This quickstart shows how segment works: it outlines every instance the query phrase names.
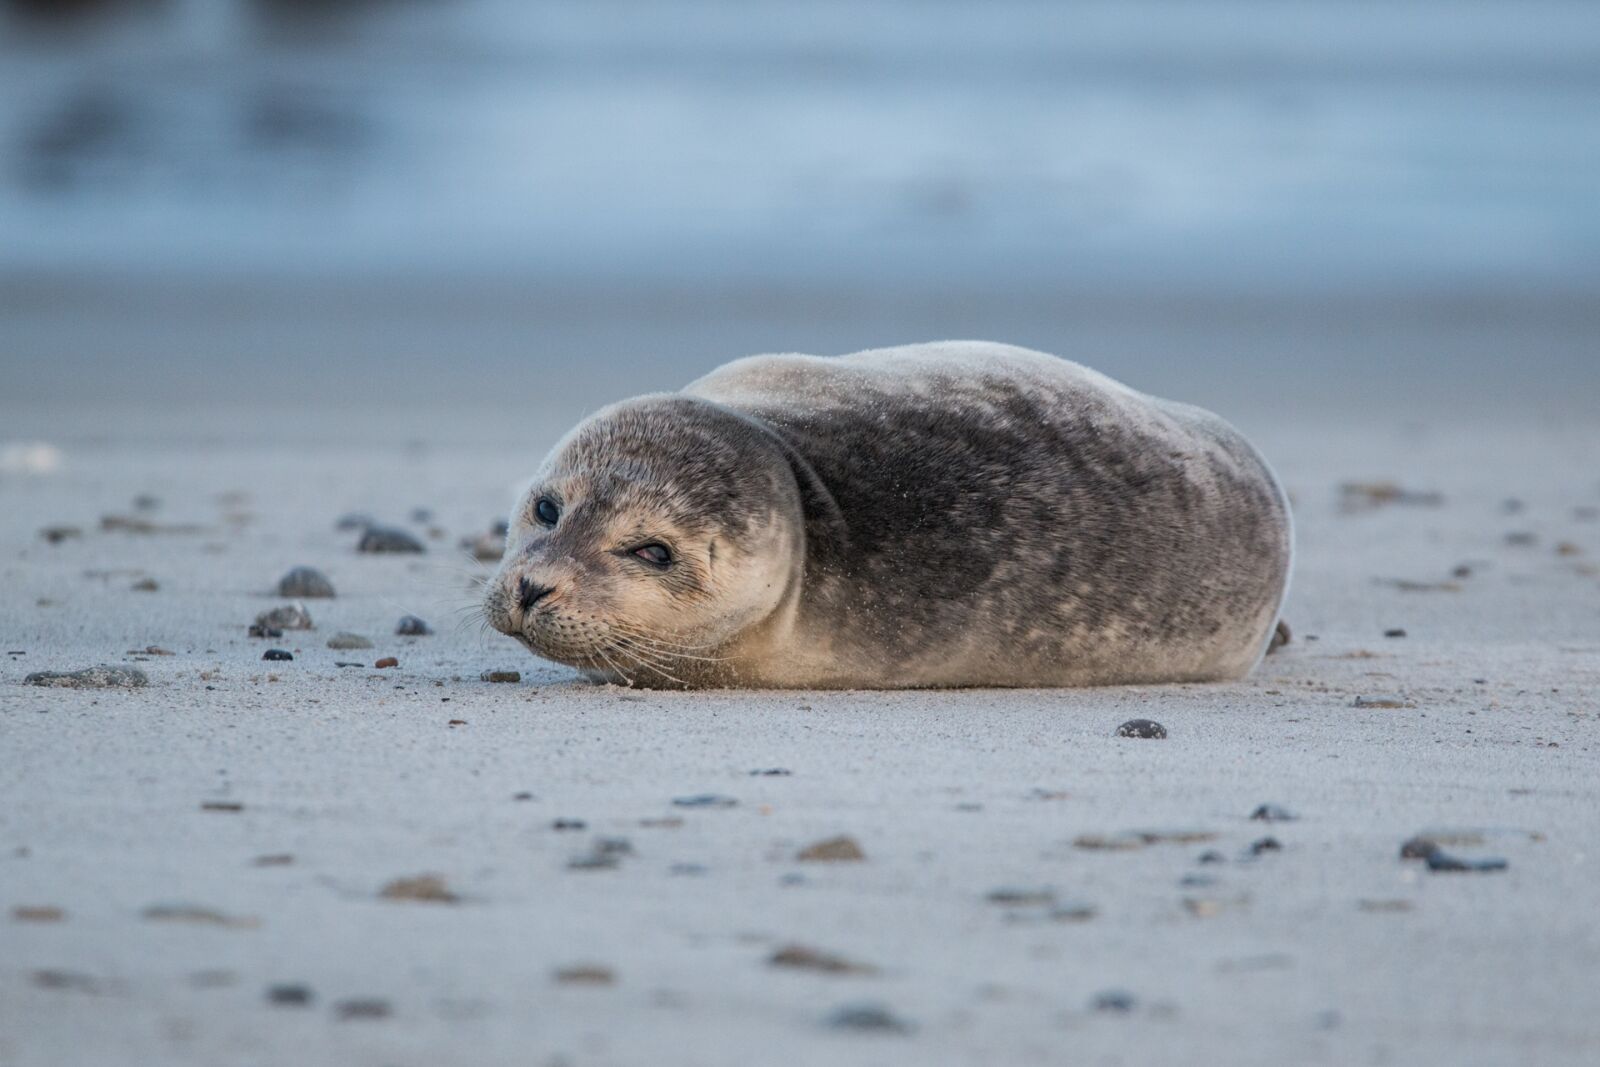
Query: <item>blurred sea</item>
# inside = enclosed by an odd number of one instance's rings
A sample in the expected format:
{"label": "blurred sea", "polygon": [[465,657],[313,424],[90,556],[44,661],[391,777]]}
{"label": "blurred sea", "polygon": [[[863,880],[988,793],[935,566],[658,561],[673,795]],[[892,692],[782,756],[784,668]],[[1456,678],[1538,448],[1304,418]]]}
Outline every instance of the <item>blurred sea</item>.
{"label": "blurred sea", "polygon": [[836,351],[945,336],[989,336],[1072,355],[1156,392],[1274,412],[1299,404],[1402,411],[1413,401],[1580,417],[1600,403],[1600,5],[1590,0],[1101,0],[878,0],[595,0],[579,4],[517,0],[0,0],[0,408],[27,411],[54,404],[419,403],[447,399],[568,410],[648,388],[672,387],[725,359],[758,350]]}

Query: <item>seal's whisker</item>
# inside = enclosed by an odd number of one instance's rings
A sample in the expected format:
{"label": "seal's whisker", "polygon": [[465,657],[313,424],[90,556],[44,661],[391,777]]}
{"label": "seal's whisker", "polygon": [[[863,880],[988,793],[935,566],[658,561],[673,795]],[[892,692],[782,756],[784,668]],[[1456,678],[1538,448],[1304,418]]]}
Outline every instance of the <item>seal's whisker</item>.
{"label": "seal's whisker", "polygon": [[637,665],[653,672],[671,681],[680,686],[688,685],[681,679],[643,659],[619,645],[612,645],[612,650],[634,661]]}
{"label": "seal's whisker", "polygon": [[[662,651],[673,650],[671,651],[683,650],[689,652],[696,652],[721,647],[716,643],[697,645],[685,644],[671,641],[652,634],[647,634],[628,626],[614,622],[610,625],[615,632],[628,636]],[[695,657],[685,656],[685,658],[703,658],[721,660],[727,657]]]}
{"label": "seal's whisker", "polygon": [[621,678],[628,687],[634,687],[634,680],[607,655],[605,649],[601,647],[597,647],[595,651],[614,673]]}
{"label": "seal's whisker", "polygon": [[614,628],[614,635],[618,641],[631,648],[652,653],[659,658],[667,661],[678,660],[686,660],[711,663],[727,662],[731,657],[718,657],[695,655],[678,651],[672,648],[656,644],[650,639],[620,628]]}

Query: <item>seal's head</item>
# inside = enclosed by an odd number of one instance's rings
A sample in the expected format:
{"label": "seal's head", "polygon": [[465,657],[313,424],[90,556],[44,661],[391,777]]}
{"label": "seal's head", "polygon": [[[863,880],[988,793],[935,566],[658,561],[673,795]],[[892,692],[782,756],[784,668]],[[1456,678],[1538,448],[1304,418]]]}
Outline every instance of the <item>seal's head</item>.
{"label": "seal's head", "polygon": [[648,685],[705,684],[736,671],[737,646],[780,608],[799,579],[804,547],[799,489],[781,446],[762,428],[716,404],[680,395],[642,397],[603,410],[579,425],[552,451],[511,517],[505,555],[487,588],[484,605],[489,623],[543,657],[577,667],[597,678]]}

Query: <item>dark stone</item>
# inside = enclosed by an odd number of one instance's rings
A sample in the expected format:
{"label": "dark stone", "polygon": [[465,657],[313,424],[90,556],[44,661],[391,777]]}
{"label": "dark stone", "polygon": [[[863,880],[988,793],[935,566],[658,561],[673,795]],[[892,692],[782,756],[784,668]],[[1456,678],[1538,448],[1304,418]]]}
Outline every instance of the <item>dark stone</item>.
{"label": "dark stone", "polygon": [[1421,836],[1411,838],[1403,843],[1400,850],[1400,859],[1424,859],[1438,850],[1439,846],[1430,839]]}
{"label": "dark stone", "polygon": [[1407,631],[1402,628],[1392,628],[1384,631],[1385,638],[1403,638],[1407,636]]}
{"label": "dark stone", "polygon": [[366,553],[425,553],[425,545],[409,532],[399,528],[376,526],[369,526],[363,533],[357,545],[358,551]]}
{"label": "dark stone", "polygon": [[1225,862],[1226,858],[1220,851],[1214,850],[1208,850],[1197,857],[1197,862],[1204,864],[1216,864]]}
{"label": "dark stone", "polygon": [[1098,1012],[1125,1014],[1133,1011],[1136,1005],[1136,998],[1130,993],[1120,990],[1108,990],[1097,993],[1091,1000],[1091,1009]]}
{"label": "dark stone", "polygon": [[292,661],[294,657],[289,651],[281,649],[269,649],[263,654],[262,659],[268,661]]}
{"label": "dark stone", "polygon": [[1274,804],[1262,804],[1253,811],[1248,818],[1255,821],[1276,822],[1294,821],[1299,817],[1282,807]]}
{"label": "dark stone", "polygon": [[485,671],[480,675],[481,681],[492,683],[517,683],[521,681],[521,673],[514,671]]}
{"label": "dark stone", "polygon": [[698,794],[674,798],[672,802],[675,806],[688,807],[730,808],[738,804],[737,799],[723,795],[713,794]]}
{"label": "dark stone", "polygon": [[1275,837],[1268,836],[1257,840],[1250,845],[1249,851],[1254,857],[1269,852],[1281,851],[1283,846]]}
{"label": "dark stone", "polygon": [[430,635],[434,633],[425,621],[415,615],[406,615],[400,619],[395,634],[403,636],[423,636]]}
{"label": "dark stone", "polygon": [[586,829],[586,821],[577,819],[559,818],[552,822],[551,829],[558,831],[580,831]]}
{"label": "dark stone", "polygon": [[1508,869],[1508,861],[1502,858],[1467,859],[1456,856],[1436,847],[1424,857],[1429,870],[1433,872],[1490,872]]}
{"label": "dark stone", "polygon": [[911,1025],[893,1014],[887,1007],[873,1002],[843,1005],[830,1014],[827,1021],[829,1026],[838,1029],[862,1032],[895,1033],[907,1033],[912,1029]]}
{"label": "dark stone", "polygon": [[331,598],[336,596],[335,590],[330,580],[320,571],[310,567],[300,566],[292,569],[283,576],[278,584],[278,594],[285,597],[296,598]]}
{"label": "dark stone", "polygon": [[314,995],[310,987],[302,984],[277,984],[269,987],[266,994],[267,999],[272,1005],[297,1007],[309,1006],[314,1000]]}
{"label": "dark stone", "polygon": [[1152,720],[1144,719],[1134,719],[1121,724],[1116,731],[1116,736],[1122,737],[1152,739],[1164,739],[1168,736],[1166,728],[1161,724]]}
{"label": "dark stone", "polygon": [[770,768],[766,769],[757,769],[749,772],[750,776],[789,776],[793,773],[790,770],[782,768]]}

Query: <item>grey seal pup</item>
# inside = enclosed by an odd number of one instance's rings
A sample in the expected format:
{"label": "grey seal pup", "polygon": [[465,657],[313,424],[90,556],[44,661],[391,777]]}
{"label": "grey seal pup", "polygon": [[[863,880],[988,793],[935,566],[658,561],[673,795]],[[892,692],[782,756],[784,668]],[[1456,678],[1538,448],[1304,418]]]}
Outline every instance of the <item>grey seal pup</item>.
{"label": "grey seal pup", "polygon": [[1291,512],[1279,483],[1255,449],[1224,420],[1200,408],[1146,396],[1079,364],[1031,350],[984,342],[944,342],[864,351],[848,356],[764,355],[733,361],[675,393],[627,399],[585,419],[552,449],[511,517],[505,554],[484,595],[487,620],[540,656],[576,667],[595,680],[658,687],[1052,687],[1238,679],[1264,655],[1286,591],[1292,556]]}

